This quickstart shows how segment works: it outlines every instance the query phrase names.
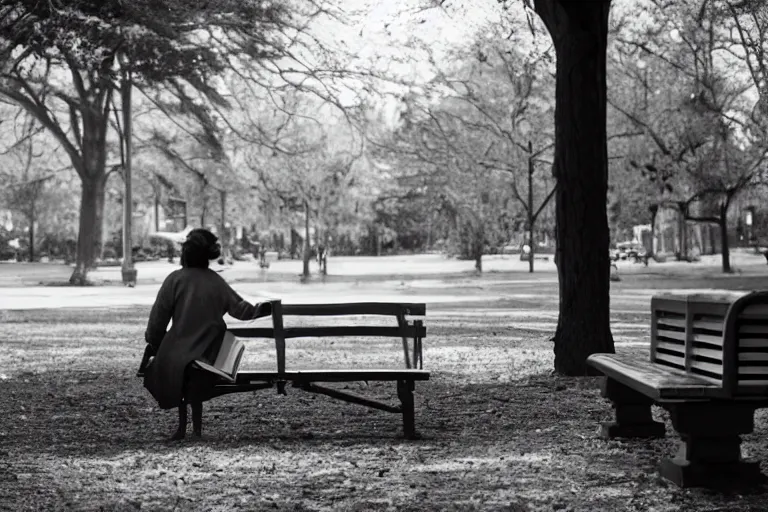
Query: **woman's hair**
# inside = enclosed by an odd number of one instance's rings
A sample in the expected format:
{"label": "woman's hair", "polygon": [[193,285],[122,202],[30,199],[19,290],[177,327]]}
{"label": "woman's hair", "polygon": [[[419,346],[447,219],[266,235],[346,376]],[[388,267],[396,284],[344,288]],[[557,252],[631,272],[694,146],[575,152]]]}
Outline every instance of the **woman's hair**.
{"label": "woman's hair", "polygon": [[193,229],[187,236],[186,241],[182,243],[181,260],[182,267],[201,268],[208,268],[210,260],[218,259],[221,254],[221,248],[217,237],[212,233],[205,229]]}

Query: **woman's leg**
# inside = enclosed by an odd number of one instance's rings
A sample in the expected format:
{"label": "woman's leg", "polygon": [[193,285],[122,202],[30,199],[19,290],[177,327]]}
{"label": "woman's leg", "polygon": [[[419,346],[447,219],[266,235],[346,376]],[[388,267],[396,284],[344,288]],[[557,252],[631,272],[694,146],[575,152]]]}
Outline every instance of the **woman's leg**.
{"label": "woman's leg", "polygon": [[[210,374],[190,366],[185,372],[184,395],[184,401],[192,406],[192,416],[193,434],[200,438],[202,431],[202,421],[203,401],[209,398],[212,387],[216,384],[216,378]],[[186,420],[186,407],[185,409],[185,422]]]}
{"label": "woman's leg", "polygon": [[[185,438],[186,430],[188,419],[187,403],[190,402],[189,397],[194,379],[190,366],[184,371],[183,396],[183,402],[178,406],[179,416],[179,425],[177,430],[171,438],[171,440],[179,440]],[[193,401],[193,423],[194,421],[194,403]]]}
{"label": "woman's leg", "polygon": [[[178,408],[179,414],[179,424],[177,430],[171,438],[172,441],[183,439],[185,437],[187,421],[187,410],[186,403],[182,403]],[[194,409],[193,414],[194,416]]]}
{"label": "woman's leg", "polygon": [[203,405],[201,401],[194,401],[191,403],[192,411],[193,433],[196,437],[201,437],[202,429],[202,415]]}

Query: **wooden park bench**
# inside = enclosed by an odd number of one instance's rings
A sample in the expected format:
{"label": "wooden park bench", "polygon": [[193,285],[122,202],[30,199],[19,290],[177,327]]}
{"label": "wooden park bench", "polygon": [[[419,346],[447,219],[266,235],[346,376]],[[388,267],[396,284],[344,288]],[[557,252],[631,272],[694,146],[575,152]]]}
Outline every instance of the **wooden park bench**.
{"label": "wooden park bench", "polygon": [[[404,436],[409,439],[416,438],[415,423],[414,398],[415,381],[428,381],[430,372],[423,370],[422,341],[427,334],[423,319],[408,319],[412,317],[423,317],[426,313],[426,304],[368,302],[364,303],[330,304],[283,304],[279,301],[273,301],[272,327],[229,326],[229,331],[238,337],[274,339],[278,364],[276,371],[238,371],[232,383],[223,383],[216,386],[213,396],[276,387],[279,393],[285,394],[285,385],[290,383],[292,387],[384,411],[403,415]],[[351,337],[384,337],[397,338],[402,341],[405,368],[365,369],[334,369],[288,370],[286,366],[286,340],[298,338]],[[399,405],[393,405],[318,384],[348,382],[356,381],[390,381],[395,383]],[[340,316],[347,317],[364,315],[389,316],[395,320],[392,326],[368,325],[353,321],[340,325],[318,325],[291,327],[284,327],[284,318],[294,316],[312,316],[317,317]]]}
{"label": "wooden park bench", "polygon": [[672,425],[682,439],[676,457],[662,461],[660,474],[682,487],[717,487],[731,483],[755,483],[764,480],[758,462],[743,460],[741,453],[741,435],[753,432],[755,410],[768,406],[768,292],[754,292],[744,295],[660,295],[652,298],[650,360],[620,354],[593,354],[586,362],[605,375],[601,394],[613,402],[616,421],[602,424],[602,434],[606,437],[663,437],[665,432],[664,423],[652,421],[651,404],[658,404],[669,411]]}

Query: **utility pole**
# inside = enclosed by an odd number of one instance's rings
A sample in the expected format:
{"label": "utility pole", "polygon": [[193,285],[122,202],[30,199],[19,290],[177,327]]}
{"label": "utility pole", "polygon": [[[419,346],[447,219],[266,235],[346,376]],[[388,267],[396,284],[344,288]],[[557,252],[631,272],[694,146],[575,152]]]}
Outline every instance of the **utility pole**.
{"label": "utility pole", "polygon": [[130,71],[123,70],[123,80],[121,85],[124,132],[123,142],[124,148],[124,158],[123,165],[125,188],[123,207],[123,251],[122,280],[124,285],[132,286],[136,285],[137,273],[132,261],[132,181],[131,177],[132,169],[132,131],[131,108],[131,91],[132,87]]}
{"label": "utility pole", "polygon": [[528,162],[528,207],[527,209],[528,217],[529,255],[529,272],[534,273],[534,226],[533,183],[534,165],[533,146],[532,141],[529,140],[528,145],[528,151],[529,155]]}
{"label": "utility pole", "polygon": [[226,264],[228,257],[227,259],[229,244],[229,238],[227,233],[226,218],[226,198],[227,194],[225,189],[220,189],[220,208],[221,212],[220,219],[220,240],[222,247],[222,258]]}
{"label": "utility pole", "polygon": [[155,227],[155,231],[158,232],[160,231],[160,222],[159,215],[161,195],[160,182],[159,178],[157,174],[155,174],[155,190],[154,207]]}

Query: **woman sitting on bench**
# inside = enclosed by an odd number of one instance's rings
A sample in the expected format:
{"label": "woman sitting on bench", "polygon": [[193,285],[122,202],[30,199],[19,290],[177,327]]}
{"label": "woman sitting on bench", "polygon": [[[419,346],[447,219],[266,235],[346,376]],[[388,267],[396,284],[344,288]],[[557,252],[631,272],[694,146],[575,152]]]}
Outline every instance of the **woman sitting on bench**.
{"label": "woman sitting on bench", "polygon": [[[161,409],[179,408],[179,427],[171,439],[177,440],[185,437],[187,421],[187,403],[192,405],[194,435],[201,436],[202,402],[210,397],[210,390],[216,383],[216,377],[191,367],[190,363],[198,359],[212,363],[216,358],[227,328],[223,318],[226,313],[237,319],[246,320],[271,315],[271,304],[267,302],[253,305],[241,298],[218,273],[208,268],[210,260],[216,260],[222,254],[217,237],[206,229],[195,229],[188,234],[186,241],[182,244],[181,259],[182,268],[170,273],[163,283],[151,311],[145,336],[148,352],[156,355],[144,369],[147,356],[140,370],[144,377],[144,385],[156,400]],[[165,332],[171,319],[173,325]]]}

